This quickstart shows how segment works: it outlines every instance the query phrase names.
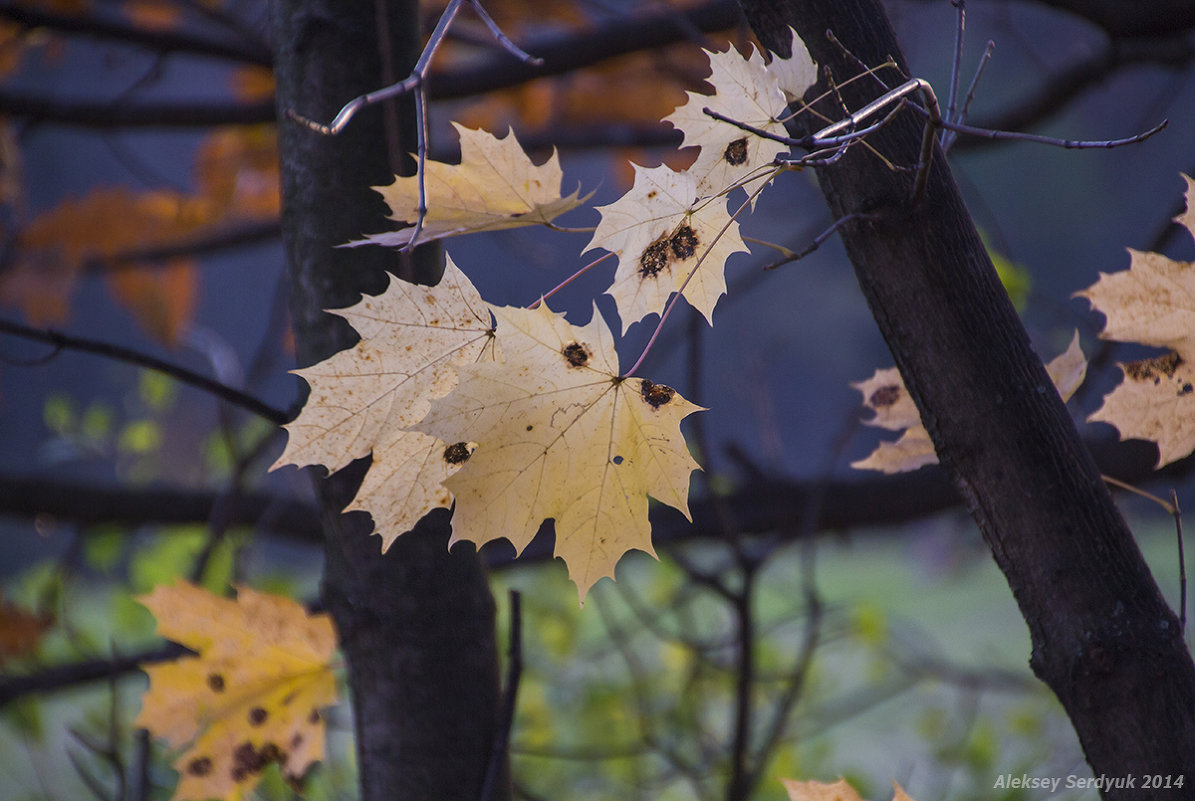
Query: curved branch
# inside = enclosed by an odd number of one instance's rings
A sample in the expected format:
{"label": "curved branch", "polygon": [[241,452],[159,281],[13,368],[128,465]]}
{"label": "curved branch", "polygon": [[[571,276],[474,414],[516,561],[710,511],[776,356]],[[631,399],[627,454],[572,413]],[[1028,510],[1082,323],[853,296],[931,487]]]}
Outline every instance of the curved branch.
{"label": "curved branch", "polygon": [[41,330],[10,321],[0,319],[0,333],[51,344],[57,348],[92,353],[157,371],[214,395],[232,404],[245,409],[277,425],[281,425],[289,421],[289,415],[244,392],[156,357],[124,347],[71,336],[52,330]]}
{"label": "curved branch", "polygon": [[107,659],[98,659],[49,667],[32,674],[0,679],[0,710],[13,701],[30,694],[50,692],[75,686],[97,680],[114,678],[139,670],[141,665],[152,664],[173,660],[192,651],[173,642],[167,645],[145,650],[141,652]]}
{"label": "curved branch", "polygon": [[[162,487],[105,487],[44,477],[26,477],[0,474],[0,517],[29,518],[44,514],[80,525],[112,524],[134,526],[202,523],[210,520],[217,505],[230,526],[256,526],[297,541],[315,544],[321,542],[322,530],[317,510],[308,502],[261,492],[247,492],[234,497],[213,491]],[[775,533],[782,542],[802,537],[800,524],[813,501],[818,501],[818,516],[807,529],[815,533],[900,525],[958,506],[962,500],[939,468],[930,468],[895,476],[864,475],[827,481],[757,480],[718,500],[718,507],[728,515],[736,530],[745,534]],[[1103,472],[1129,483],[1161,480],[1176,481],[1195,472],[1195,458],[1185,459],[1157,473],[1152,469],[1157,457],[1155,446],[1139,441],[1096,440],[1088,444]],[[690,505],[693,523],[667,507],[653,506],[650,513],[654,544],[664,547],[724,537],[724,526],[709,499],[694,499]],[[551,527],[547,525],[516,561],[518,565],[553,559]],[[493,547],[482,551],[492,569],[516,563],[509,548]]]}
{"label": "curved branch", "polygon": [[57,14],[40,7],[3,0],[0,4],[0,18],[30,28],[46,28],[60,32],[134,45],[158,53],[183,53],[228,59],[268,67],[272,65],[272,55],[265,45],[255,46],[251,42],[212,38],[202,34],[177,31],[153,30],[119,21],[101,19],[97,17]]}
{"label": "curved branch", "polygon": [[[1178,70],[1187,67],[1195,60],[1195,43],[1189,36],[1155,39],[1117,40],[1109,41],[1103,50],[1074,63],[1039,84],[1033,92],[1011,107],[971,122],[974,127],[1007,130],[1025,130],[1035,126],[1064,110],[1067,104],[1084,92],[1104,82],[1118,71],[1130,66],[1150,64]],[[970,149],[992,144],[992,140],[970,138],[956,143],[955,148]]]}
{"label": "curved branch", "polygon": [[54,99],[24,94],[0,87],[0,115],[24,118],[34,123],[48,123],[89,128],[186,128],[269,123],[277,119],[273,101],[244,104],[228,102],[203,102],[189,101],[132,103],[106,100],[76,100]]}

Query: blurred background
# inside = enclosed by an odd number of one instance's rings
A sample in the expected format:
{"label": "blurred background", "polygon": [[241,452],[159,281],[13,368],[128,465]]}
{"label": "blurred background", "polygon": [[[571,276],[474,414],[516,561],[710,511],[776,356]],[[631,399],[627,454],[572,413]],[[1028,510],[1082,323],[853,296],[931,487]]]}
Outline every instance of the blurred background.
{"label": "blurred background", "polygon": [[[892,363],[835,238],[806,258],[765,272],[778,253],[767,242],[799,252],[832,223],[810,171],[781,175],[742,225],[753,252],[732,257],[713,327],[682,305],[639,372],[708,408],[689,433],[705,469],[693,492],[766,517],[782,497],[807,499],[788,525],[762,524],[741,541],[707,520],[695,534],[672,521],[660,563],[633,553],[580,611],[562,565],[543,558],[512,564],[505,546],[488,547],[496,596],[523,591],[527,663],[513,743],[518,794],[525,798],[722,798],[742,681],[750,680],[754,728],[747,750],[759,774],[756,798],[782,798],[778,777],[853,778],[866,797],[886,798],[894,778],[916,798],[1040,798],[1043,794],[991,788],[999,774],[1084,775],[1087,769],[1064,715],[1028,669],[1028,635],[1005,584],[964,510],[952,504],[935,467],[894,482],[849,468],[889,434],[861,426],[860,396],[849,385]],[[292,417],[303,396],[288,331],[267,3],[255,0],[0,0],[0,318],[146,354],[244,391]],[[99,680],[53,678],[56,670],[132,656],[153,648],[152,619],[131,597],[197,567],[206,585],[222,589],[231,581],[315,600],[322,552],[308,510],[310,477],[292,468],[267,474],[286,437],[274,423],[131,362],[0,335],[0,798],[29,799],[168,797],[174,782],[163,751],[130,728],[143,680],[129,669]],[[960,138],[949,156],[957,180],[1039,352],[1048,361],[1078,332],[1093,366],[1071,409],[1080,422],[1121,377],[1115,364],[1151,351],[1097,340],[1102,319],[1072,294],[1128,264],[1127,247],[1195,259],[1191,235],[1169,221],[1184,208],[1182,172],[1195,170],[1191,29],[1135,30],[1083,18],[1058,3],[993,0],[968,4],[960,80],[966,87],[989,40],[996,43],[971,103],[970,123],[1071,139],[1124,138],[1168,119],[1169,127],[1144,143],[1108,152]],[[631,185],[630,163],[687,165],[679,134],[658,120],[705,85],[707,49],[752,47],[734,3],[489,0],[485,8],[529,52],[585,41],[593,55],[582,68],[532,81],[475,80],[497,54],[485,27],[466,11],[433,66],[431,156],[456,159],[451,119],[500,133],[511,127],[537,160],[558,148],[568,192],[578,185],[592,200],[558,222],[583,229]],[[492,304],[527,304],[589,262],[589,234],[526,229],[448,240],[446,249]],[[913,72],[947,96],[958,15],[946,0],[892,0],[886,4]],[[1174,521],[1158,506],[1127,495],[1121,500],[1166,596],[1178,600]],[[336,713],[329,759],[309,780],[306,797],[352,797],[348,705]],[[1152,446],[1120,451],[1149,491],[1195,504],[1187,463],[1151,478]],[[582,324],[614,272],[612,263],[590,271],[551,303]],[[619,346],[624,365],[634,362],[655,324],[635,324]],[[1080,424],[1085,437],[1103,448],[1116,435],[1108,426]],[[745,680],[737,656],[747,635],[758,665]],[[294,792],[275,777],[257,792],[273,799]],[[423,4],[427,31],[444,4]],[[614,303],[600,295],[597,308],[613,323]]]}

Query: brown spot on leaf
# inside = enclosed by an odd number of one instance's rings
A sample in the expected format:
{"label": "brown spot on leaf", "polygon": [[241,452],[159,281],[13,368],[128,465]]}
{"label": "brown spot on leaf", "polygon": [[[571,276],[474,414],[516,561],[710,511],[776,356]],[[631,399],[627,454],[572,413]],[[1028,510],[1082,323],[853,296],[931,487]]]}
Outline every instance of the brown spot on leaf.
{"label": "brown spot on leaf", "polygon": [[575,342],[571,342],[562,349],[562,353],[568,363],[571,367],[577,368],[585,366],[590,356],[589,350],[582,344]]}
{"label": "brown spot on leaf", "polygon": [[656,190],[652,190],[646,195],[647,199],[652,199],[656,197],[658,193]]}
{"label": "brown spot on leaf", "polygon": [[446,447],[443,456],[445,462],[455,465],[464,463],[471,457],[471,450],[466,442],[457,442]]}
{"label": "brown spot on leaf", "polygon": [[695,254],[697,246],[699,243],[696,235],[692,228],[688,225],[682,225],[673,235],[669,242],[672,252],[678,259],[683,260],[690,258]]}
{"label": "brown spot on leaf", "polygon": [[901,393],[901,387],[898,385],[888,385],[875,390],[867,400],[867,404],[874,408],[881,408],[890,406],[894,404],[900,399]]}
{"label": "brown spot on leaf", "polygon": [[1159,383],[1163,377],[1168,378],[1172,377],[1183,360],[1176,351],[1171,353],[1156,357],[1124,364],[1124,373],[1131,379],[1142,382],[1152,380],[1155,385]]}
{"label": "brown spot on leaf", "polygon": [[310,724],[314,725],[319,723],[321,719],[320,713],[318,709],[312,709],[307,719]]}
{"label": "brown spot on leaf", "polygon": [[190,775],[200,777],[209,775],[212,769],[212,761],[209,757],[203,756],[191,760],[186,767],[186,772]]}
{"label": "brown spot on leaf", "polygon": [[645,402],[649,404],[653,409],[657,409],[661,406],[669,403],[675,394],[675,390],[665,385],[657,384],[645,379],[641,382],[641,394]]}
{"label": "brown spot on leaf", "polygon": [[303,741],[303,736],[301,732],[296,732],[292,737],[290,741],[290,745],[292,750],[298,749]]}
{"label": "brown spot on leaf", "polygon": [[734,166],[739,166],[745,163],[748,155],[747,146],[747,138],[743,137],[730,143],[726,148],[723,155],[724,160],[728,163]]}
{"label": "brown spot on leaf", "polygon": [[1195,387],[1190,383],[1184,383],[1180,388],[1178,395],[1180,397],[1188,395],[1195,391]]}
{"label": "brown spot on leaf", "polygon": [[210,673],[207,677],[206,682],[209,688],[214,692],[223,692],[225,688],[225,682],[223,676],[218,673]]}
{"label": "brown spot on leaf", "polygon": [[268,716],[267,711],[261,707],[255,707],[250,710],[248,717],[249,723],[254,726],[259,726],[264,723]]}
{"label": "brown spot on leaf", "polygon": [[284,696],[280,703],[284,706],[289,705],[297,696],[297,692],[293,691]]}
{"label": "brown spot on leaf", "polygon": [[240,783],[246,780],[250,776],[260,772],[267,764],[262,758],[251,742],[244,742],[233,751],[233,765],[230,774],[235,783]]}
{"label": "brown spot on leaf", "polygon": [[640,258],[640,275],[646,278],[656,276],[668,266],[668,241],[662,238],[647,246]]}

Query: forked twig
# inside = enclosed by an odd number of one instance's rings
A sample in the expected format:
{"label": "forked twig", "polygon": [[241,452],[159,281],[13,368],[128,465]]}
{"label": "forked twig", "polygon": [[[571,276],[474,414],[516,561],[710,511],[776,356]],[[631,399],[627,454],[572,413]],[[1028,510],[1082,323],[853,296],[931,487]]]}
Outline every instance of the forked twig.
{"label": "forked twig", "polygon": [[417,158],[418,214],[413,233],[401,250],[407,250],[414,247],[421,232],[427,209],[426,191],[424,178],[427,152],[427,102],[425,86],[432,59],[445,38],[448,30],[463,5],[467,2],[503,48],[524,63],[539,67],[544,61],[530,55],[518,47],[503,33],[477,0],[451,0],[439,19],[409,76],[402,81],[359,96],[347,102],[327,125],[298,114],[294,109],[287,109],[284,116],[320,134],[335,135],[341,132],[360,110],[376,104],[415,91],[415,108],[417,135]]}

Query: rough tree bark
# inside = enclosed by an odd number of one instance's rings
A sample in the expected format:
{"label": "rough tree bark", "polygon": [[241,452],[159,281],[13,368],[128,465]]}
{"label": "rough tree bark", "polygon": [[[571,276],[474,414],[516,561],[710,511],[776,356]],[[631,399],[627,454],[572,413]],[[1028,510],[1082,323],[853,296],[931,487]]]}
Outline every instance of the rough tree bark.
{"label": "rough tree bark", "polygon": [[[1140,554],[1004,292],[941,154],[936,147],[924,197],[911,204],[913,173],[892,170],[866,148],[860,147],[817,175],[833,215],[868,214],[840,229],[862,290],[933,439],[943,465],[951,472],[1012,590],[1030,630],[1033,646],[1030,664],[1064,704],[1094,773],[1117,777],[1168,774],[1195,778],[1195,670],[1171,610],[1167,607]],[[788,55],[791,25],[807,45],[814,59],[840,83],[861,71],[857,63],[827,38],[828,29],[860,61],[874,67],[892,57],[907,74],[901,51],[878,0],[743,0],[743,8],[760,41],[772,51]],[[924,120],[908,111],[868,142],[896,165],[916,165]],[[855,110],[883,92],[876,81],[864,79],[841,87],[846,105]],[[1170,798],[1174,790],[1145,790],[1107,791],[1107,798]],[[883,69],[878,76],[894,87],[906,78],[895,69]],[[842,116],[835,103],[826,103],[821,112]]]}
{"label": "rough tree bark", "polygon": [[[355,720],[362,801],[476,801],[480,798],[499,707],[499,685],[494,629],[494,604],[475,552],[468,546],[447,550],[448,514],[432,514],[382,555],[364,514],[339,514],[361,479],[363,464],[355,464],[318,484],[327,546],[323,592],[347,659]],[[282,177],[283,235],[291,278],[291,304],[299,364],[311,364],[355,343],[357,337],[342,319],[322,311],[354,304],[362,293],[376,294],[385,287],[385,270],[399,267],[394,253],[380,248],[336,249],[337,245],[383,226],[384,205],[369,187],[391,182],[394,154],[413,149],[411,106],[401,107],[399,115],[376,108],[361,114],[338,138],[323,137],[283,118],[287,108],[321,120],[329,120],[345,101],[408,74],[420,47],[416,0],[278,0],[272,4]],[[503,764],[492,799],[510,799],[508,772]],[[388,112],[392,134],[396,118],[405,121],[403,145],[385,134]]]}

